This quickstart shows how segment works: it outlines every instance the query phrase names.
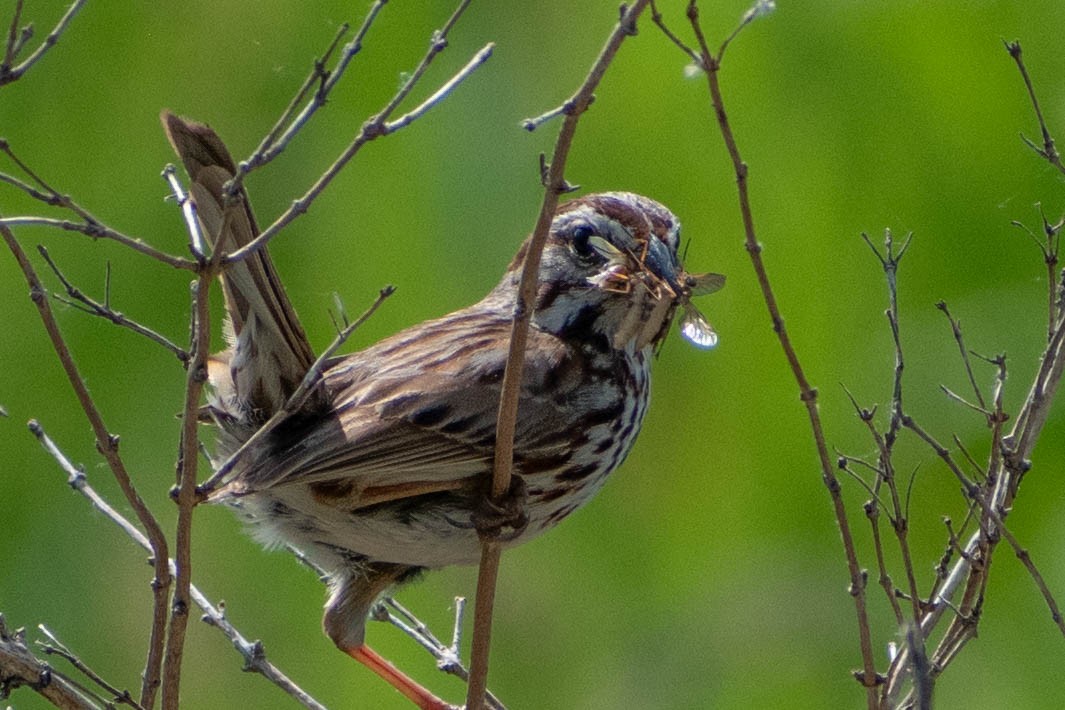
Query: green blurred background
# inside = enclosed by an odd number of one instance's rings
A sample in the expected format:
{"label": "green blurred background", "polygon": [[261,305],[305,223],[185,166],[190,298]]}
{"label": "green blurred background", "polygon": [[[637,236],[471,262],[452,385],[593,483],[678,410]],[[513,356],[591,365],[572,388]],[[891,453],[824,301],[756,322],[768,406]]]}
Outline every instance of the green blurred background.
{"label": "green blurred background", "polygon": [[[636,450],[597,500],[551,535],[505,555],[499,587],[490,686],[514,708],[862,707],[864,696],[848,672],[861,661],[842,551],[800,403],[771,330],[744,250],[731,169],[709,114],[705,81],[684,78],[685,59],[643,18],[638,36],[626,42],[579,129],[567,176],[586,190],[628,189],[662,199],[683,219],[692,269],[725,272],[729,287],[701,304],[722,336],[716,352],[698,352],[673,335],[656,365],[655,400]],[[865,405],[887,402],[892,359],[882,276],[859,232],[917,233],[901,272],[902,333],[908,356],[906,392],[910,412],[945,442],[956,432],[979,457],[987,451],[983,422],[939,393],[939,383],[966,391],[954,343],[934,301],[947,300],[977,352],[1009,354],[1008,406],[1014,411],[1025,395],[1045,333],[1045,273],[1040,254],[1010,220],[1038,226],[1037,201],[1055,218],[1065,207],[1061,177],[1024,147],[1017,134],[1038,135],[1027,96],[1001,40],[1020,38],[1051,126],[1065,137],[1065,5],[1058,0],[951,2],[790,2],[747,29],[729,51],[721,80],[740,145],[749,164],[755,218],[787,323],[821,400],[830,445],[865,456],[874,450],[839,386],[845,383]],[[428,118],[366,149],[326,193],[271,249],[314,344],[328,344],[334,291],[357,313],[386,282],[400,290],[352,342],[354,348],[482,297],[531,227],[541,198],[536,155],[552,147],[557,123],[529,135],[518,123],[562,102],[580,83],[618,14],[616,1],[556,2],[474,3],[414,99],[425,96],[489,40],[497,43],[493,58]],[[342,22],[360,23],[369,2],[89,3],[56,48],[23,81],[0,90],[0,132],[27,162],[110,224],[176,254],[184,251],[184,228],[158,172],[172,157],[156,119],[163,106],[212,124],[240,156],[250,153]],[[24,428],[36,417],[107,498],[127,513],[44,335],[12,258],[0,254],[2,404],[11,415],[0,422],[0,608],[13,626],[46,623],[100,673],[121,686],[138,689],[151,601],[144,555],[64,484],[63,475]],[[195,580],[296,681],[330,707],[406,707],[395,693],[333,650],[319,629],[322,585],[287,554],[261,551],[226,510],[209,507],[195,517]],[[136,336],[57,304],[61,326],[144,497],[172,531],[175,511],[169,502],[184,374],[174,358]],[[938,684],[940,708],[1057,708],[1065,646],[1027,573],[1003,546],[989,587],[979,636]],[[250,181],[254,204],[267,222],[308,186],[393,91],[452,9],[451,2],[389,2],[346,79],[312,125],[276,164]],[[75,283],[100,298],[107,261],[112,267],[115,307],[181,341],[187,332],[189,278],[107,242],[41,229],[18,232],[25,246],[45,243]],[[1064,409],[1059,401],[1009,522],[1061,599],[1065,595]],[[288,699],[258,677],[240,673],[240,659],[216,630],[192,622],[182,692],[186,707],[288,707]],[[930,452],[907,439],[899,466],[919,472],[911,504],[913,545],[923,590],[945,541],[941,515],[963,516],[957,485]],[[451,568],[401,592],[400,599],[447,636],[453,595],[473,595],[474,570]],[[463,691],[398,632],[373,624],[368,639],[402,666],[455,701]],[[718,40],[733,28],[745,2],[703,2],[705,25]],[[861,488],[848,479],[844,489],[866,566],[873,567]],[[870,591],[877,654],[896,638],[884,595]],[[42,36],[62,12],[63,2],[28,2],[26,12]],[[4,189],[0,209],[5,214],[46,211]],[[684,36],[683,1],[662,0],[661,9]],[[41,707],[35,694],[19,691],[15,707]],[[980,382],[990,388],[992,369],[979,367]]]}

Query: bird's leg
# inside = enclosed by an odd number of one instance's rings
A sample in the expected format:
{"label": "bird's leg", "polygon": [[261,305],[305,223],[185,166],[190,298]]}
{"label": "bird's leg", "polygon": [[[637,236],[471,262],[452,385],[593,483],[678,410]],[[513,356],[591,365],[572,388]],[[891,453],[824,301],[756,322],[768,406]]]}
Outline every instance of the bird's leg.
{"label": "bird's leg", "polygon": [[419,708],[423,710],[455,710],[456,707],[442,700],[397,668],[390,662],[366,645],[363,644],[352,649],[344,649],[347,654],[364,665],[395,688]]}
{"label": "bird's leg", "polygon": [[324,630],[340,650],[364,665],[395,688],[422,710],[451,710],[455,707],[446,703],[400,670],[364,643],[366,618],[375,600],[392,587],[410,579],[418,574],[419,568],[397,564],[365,561],[352,565],[347,574],[339,574],[330,578],[332,592],[323,621]]}

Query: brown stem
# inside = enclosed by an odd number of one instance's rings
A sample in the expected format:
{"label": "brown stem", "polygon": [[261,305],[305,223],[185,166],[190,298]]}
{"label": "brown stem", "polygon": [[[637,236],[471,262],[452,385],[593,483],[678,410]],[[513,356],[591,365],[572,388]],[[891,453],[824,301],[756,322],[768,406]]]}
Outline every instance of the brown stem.
{"label": "brown stem", "polygon": [[108,464],[125,497],[147,534],[151,547],[154,570],[153,589],[153,619],[140,699],[142,705],[149,707],[153,704],[155,689],[158,685],[166,623],[166,607],[171,579],[168,564],[168,545],[161,527],[135,488],[118,450],[119,438],[109,432],[97,407],[91,396],[57,324],[44,288],[21,246],[7,227],[0,224],[0,234],[21,268],[30,290],[30,296],[37,310],[54,349],[96,438],[97,448]]}
{"label": "brown stem", "polygon": [[854,600],[859,632],[863,670],[858,676],[867,693],[867,705],[872,710],[878,707],[876,688],[880,681],[876,672],[865,594],[866,578],[860,566],[840,486],[826,442],[817,405],[817,390],[809,383],[787,331],[762,257],[762,246],[757,239],[748,190],[748,167],[742,158],[724,106],[719,79],[719,73],[725,45],[715,55],[710,50],[699,22],[697,6],[694,1],[689,6],[688,15],[700,47],[701,64],[706,73],[713,110],[723,139],[732,162],[737,183],[739,205],[745,233],[745,246],[751,260],[772,324],[800,392],[800,398],[805,406],[820,464],[823,482],[829,493],[844,547],[850,581],[850,592]]}
{"label": "brown stem", "polygon": [[65,710],[95,710],[101,706],[96,699],[69,679],[51,668],[48,664],[34,656],[27,647],[23,635],[19,632],[9,633],[2,615],[0,615],[0,675],[5,690],[23,685],[31,688],[56,707]]}
{"label": "brown stem", "polygon": [[209,292],[220,257],[218,252],[205,267],[193,287],[193,331],[187,375],[180,447],[177,470],[176,502],[179,509],[175,541],[175,582],[167,640],[163,680],[162,707],[166,710],[177,710],[179,703],[181,667],[191,601],[190,596],[192,570],[191,547],[192,514],[197,502],[196,490],[199,452],[198,425],[198,414],[202,392],[207,376],[207,360],[210,344],[210,309]]}
{"label": "brown stem", "polygon": [[[564,178],[565,165],[580,116],[592,101],[593,93],[626,37],[634,34],[636,21],[651,0],[636,0],[622,15],[578,90],[565,105],[564,118],[545,179],[545,193],[523,265],[498,413],[491,493],[492,498],[499,498],[509,491],[519,395],[529,323],[535,302],[541,253],[561,194],[570,188]],[[469,682],[466,707],[470,710],[483,708],[486,689],[495,582],[498,572],[500,549],[498,542],[486,539],[483,543],[476,602]]]}

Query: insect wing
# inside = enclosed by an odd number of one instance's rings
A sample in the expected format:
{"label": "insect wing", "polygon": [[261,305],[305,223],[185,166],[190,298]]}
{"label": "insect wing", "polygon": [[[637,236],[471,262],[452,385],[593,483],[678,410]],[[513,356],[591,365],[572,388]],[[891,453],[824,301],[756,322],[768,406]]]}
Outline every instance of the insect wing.
{"label": "insect wing", "polygon": [[725,284],[726,278],[724,275],[715,273],[706,273],[704,274],[693,274],[688,276],[691,296],[701,296],[713,293],[723,288]]}
{"label": "insect wing", "polygon": [[681,332],[684,338],[697,347],[704,349],[712,349],[718,344],[718,337],[713,328],[704,316],[697,309],[685,303],[684,314],[680,323]]}

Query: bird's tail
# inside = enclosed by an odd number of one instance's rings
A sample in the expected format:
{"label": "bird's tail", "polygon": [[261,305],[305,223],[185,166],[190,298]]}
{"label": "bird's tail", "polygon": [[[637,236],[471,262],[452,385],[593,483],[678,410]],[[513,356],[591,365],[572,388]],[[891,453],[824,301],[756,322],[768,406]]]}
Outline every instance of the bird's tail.
{"label": "bird's tail", "polygon": [[[241,261],[228,265],[221,276],[227,313],[226,333],[230,348],[211,360],[210,379],[222,410],[246,424],[261,422],[280,409],[314,363],[314,354],[265,248],[261,249]],[[161,117],[168,139],[185,166],[190,178],[190,194],[196,206],[201,228],[212,249],[230,253],[246,245],[259,235],[259,230],[244,187],[226,202],[225,185],[236,174],[236,166],[224,144],[211,128],[164,111]]]}

